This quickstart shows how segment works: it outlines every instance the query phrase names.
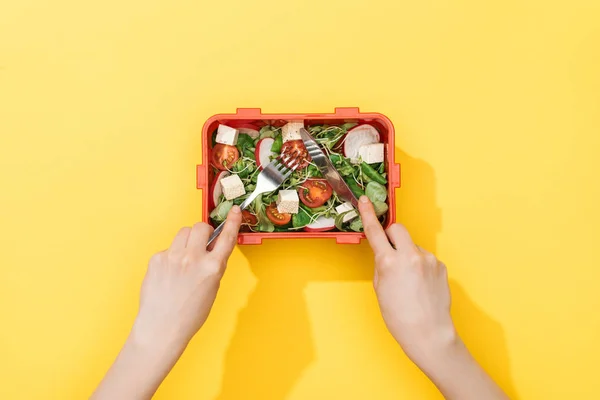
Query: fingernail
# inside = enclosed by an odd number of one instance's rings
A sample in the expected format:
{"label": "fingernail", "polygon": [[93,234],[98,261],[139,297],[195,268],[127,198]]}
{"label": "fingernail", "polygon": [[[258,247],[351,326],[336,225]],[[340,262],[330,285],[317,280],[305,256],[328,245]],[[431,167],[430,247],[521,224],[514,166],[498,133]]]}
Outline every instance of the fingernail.
{"label": "fingernail", "polygon": [[241,213],[241,210],[239,206],[235,205],[231,208],[232,212],[237,214]]}
{"label": "fingernail", "polygon": [[361,201],[359,202],[365,203],[369,203],[370,200],[369,199],[366,195],[362,195],[359,200]]}

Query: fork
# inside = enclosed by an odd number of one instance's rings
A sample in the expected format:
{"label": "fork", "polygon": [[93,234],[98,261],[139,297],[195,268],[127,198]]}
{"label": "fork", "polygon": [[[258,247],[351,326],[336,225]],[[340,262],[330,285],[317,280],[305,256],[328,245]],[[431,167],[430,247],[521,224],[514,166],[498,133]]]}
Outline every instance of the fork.
{"label": "fork", "polygon": [[[249,196],[240,206],[240,209],[243,210],[249,206],[259,195],[276,190],[290,176],[292,172],[296,170],[300,164],[298,157],[300,151],[296,153],[275,159],[270,163],[259,173],[255,190]],[[225,222],[224,220],[214,231],[208,240],[207,247],[217,238],[223,229]]]}

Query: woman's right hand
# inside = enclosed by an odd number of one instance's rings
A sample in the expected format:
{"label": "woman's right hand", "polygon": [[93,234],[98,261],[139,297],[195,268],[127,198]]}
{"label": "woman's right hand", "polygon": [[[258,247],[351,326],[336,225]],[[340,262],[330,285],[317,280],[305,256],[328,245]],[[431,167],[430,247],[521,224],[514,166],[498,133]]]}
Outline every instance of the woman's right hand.
{"label": "woman's right hand", "polygon": [[393,224],[385,232],[375,214],[372,204],[366,196],[362,196],[359,203],[359,208],[366,236],[375,254],[375,265],[374,286],[383,318],[390,332],[410,359],[427,375],[440,390],[447,400],[503,400],[508,398],[472,357],[456,332],[450,313],[451,300],[446,267],[432,254],[414,244],[406,228],[399,224]]}
{"label": "woman's right hand", "polygon": [[367,238],[375,254],[375,268],[374,285],[383,318],[390,332],[411,360],[422,368],[426,368],[428,361],[435,356],[435,352],[445,351],[447,347],[456,343],[458,339],[450,313],[451,300],[446,267],[432,254],[414,244],[406,228],[399,224],[393,224],[385,232],[374,213],[373,206],[364,195],[360,200],[359,208]]}

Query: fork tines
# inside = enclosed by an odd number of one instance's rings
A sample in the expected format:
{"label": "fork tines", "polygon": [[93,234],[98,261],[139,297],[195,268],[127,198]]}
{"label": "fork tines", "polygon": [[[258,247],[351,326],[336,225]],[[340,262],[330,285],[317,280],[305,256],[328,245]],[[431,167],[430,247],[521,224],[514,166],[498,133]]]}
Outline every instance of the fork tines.
{"label": "fork tines", "polygon": [[293,171],[297,169],[300,164],[298,157],[297,157],[301,152],[297,152],[292,155],[286,155],[278,157],[274,162],[274,166],[278,172],[282,173],[285,178],[289,177]]}

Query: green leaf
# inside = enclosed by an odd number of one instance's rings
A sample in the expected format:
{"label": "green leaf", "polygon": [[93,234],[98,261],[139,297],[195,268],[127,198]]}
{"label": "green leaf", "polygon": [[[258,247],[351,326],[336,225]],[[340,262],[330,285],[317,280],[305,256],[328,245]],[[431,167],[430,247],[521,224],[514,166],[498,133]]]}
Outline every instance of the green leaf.
{"label": "green leaf", "polygon": [[342,124],[340,127],[346,131],[358,125],[358,123],[352,122],[349,122]]}
{"label": "green leaf", "polygon": [[347,215],[351,213],[356,213],[356,210],[353,209],[339,214],[335,217],[335,225],[338,230],[343,231],[348,231],[345,227],[346,223],[343,222],[343,218]]}
{"label": "green leaf", "polygon": [[271,131],[274,129],[271,126],[267,125],[260,128],[262,129],[259,130],[259,134],[262,134],[269,131]]}
{"label": "green leaf", "polygon": [[234,173],[238,174],[241,179],[247,178],[252,171],[250,168],[254,168],[252,166],[242,159],[238,159],[234,164],[231,169]]}
{"label": "green leaf", "polygon": [[255,160],[255,155],[254,148],[252,147],[250,148],[246,148],[243,150],[243,154],[245,158],[246,157],[252,160]]}
{"label": "green leaf", "polygon": [[271,151],[278,154],[282,151],[281,150],[283,143],[282,135],[277,135],[272,146]]}
{"label": "green leaf", "polygon": [[275,227],[271,222],[266,216],[264,213],[265,212],[261,212],[257,214],[258,221],[257,230],[263,232],[273,232],[275,229]]}
{"label": "green leaf", "polygon": [[245,195],[247,196],[242,196],[238,197],[233,200],[233,204],[238,205],[238,206],[242,204],[246,199],[249,196]]}
{"label": "green leaf", "polygon": [[358,232],[362,232],[364,228],[363,225],[362,219],[360,217],[355,219],[350,223],[349,228],[353,231]]}
{"label": "green leaf", "polygon": [[354,171],[354,167],[353,167],[349,165],[344,165],[337,169],[342,176],[348,176],[353,175]]}
{"label": "green leaf", "polygon": [[[324,205],[325,206],[322,206],[314,208],[305,207],[305,209],[309,214],[313,215],[317,214],[321,214],[327,212],[328,208],[331,208]],[[301,207],[303,206],[302,204]]]}
{"label": "green leaf", "polygon": [[353,178],[352,176],[346,176],[344,179],[350,189],[357,198],[365,194],[364,191]]}
{"label": "green leaf", "polygon": [[335,165],[341,164],[343,160],[343,157],[339,154],[335,153],[331,153],[329,157],[331,162]]}
{"label": "green leaf", "polygon": [[260,131],[259,140],[269,137],[274,138],[276,134],[277,133],[273,130],[271,130],[271,127],[262,127]]}
{"label": "green leaf", "polygon": [[311,177],[322,177],[322,175],[319,169],[314,165],[310,164],[307,169],[307,174]]}
{"label": "green leaf", "polygon": [[311,220],[311,216],[303,207],[299,207],[298,213],[292,215],[292,224],[294,228],[300,228],[310,224]]}
{"label": "green leaf", "polygon": [[254,140],[247,134],[240,133],[238,136],[237,142],[236,146],[241,153],[243,153],[245,149],[251,148],[254,147]]}
{"label": "green leaf", "polygon": [[264,204],[268,205],[276,201],[278,194],[277,192],[270,192],[272,193],[267,193],[262,195]]}
{"label": "green leaf", "polygon": [[273,232],[275,228],[271,222],[266,215],[265,211],[265,207],[263,202],[262,195],[259,195],[254,202],[254,206],[258,220],[257,230],[263,232]]}
{"label": "green leaf", "polygon": [[383,215],[386,214],[389,208],[387,204],[383,202],[377,201],[373,202],[375,213],[378,217]]}
{"label": "green leaf", "polygon": [[229,211],[232,207],[233,205],[233,201],[223,201],[215,207],[215,208],[210,214],[211,220],[212,218],[215,222],[219,223],[224,221]]}
{"label": "green leaf", "polygon": [[374,181],[368,183],[365,190],[365,193],[369,199],[373,202],[385,202],[387,198],[387,192],[386,187]]}

